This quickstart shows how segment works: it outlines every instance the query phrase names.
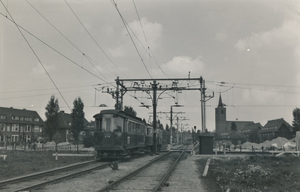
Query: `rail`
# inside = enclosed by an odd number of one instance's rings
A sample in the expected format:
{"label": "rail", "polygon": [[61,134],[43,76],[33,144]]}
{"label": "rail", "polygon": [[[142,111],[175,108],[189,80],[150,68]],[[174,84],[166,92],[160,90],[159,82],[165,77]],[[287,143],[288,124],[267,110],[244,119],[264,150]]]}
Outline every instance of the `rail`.
{"label": "rail", "polygon": [[71,174],[61,177],[48,181],[44,182],[34,185],[20,189],[19,189],[13,192],[15,192],[30,191],[34,189],[36,189],[49,184],[58,182],[66,179],[75,177],[79,175],[83,175],[84,174],[95,170],[104,168],[110,165],[110,163],[105,163],[107,164],[97,166],[97,167],[92,168],[81,171]]}
{"label": "rail", "polygon": [[126,175],[123,177],[104,187],[97,191],[98,192],[104,192],[108,191],[123,181],[135,175],[143,170],[148,167],[160,160],[162,159],[171,153],[173,152],[169,152],[165,154],[154,159],[149,163],[139,168],[133,172],[129,173],[131,174]]}
{"label": "rail", "polygon": [[152,191],[154,191],[155,192],[160,190],[162,185],[166,182],[172,173],[175,169],[175,168],[179,162],[182,157],[184,153],[186,153],[187,148],[181,152],[180,156],[179,156],[168,170],[164,176],[162,178],[159,183]]}
{"label": "rail", "polygon": [[35,173],[23,176],[18,177],[5,180],[1,181],[0,182],[0,186],[3,186],[12,183],[14,183],[22,181],[33,178],[49,174],[60,171],[64,171],[66,170],[75,168],[98,161],[96,160],[91,160],[93,161],[88,161],[74,164],[66,166],[59,168],[46,171]]}

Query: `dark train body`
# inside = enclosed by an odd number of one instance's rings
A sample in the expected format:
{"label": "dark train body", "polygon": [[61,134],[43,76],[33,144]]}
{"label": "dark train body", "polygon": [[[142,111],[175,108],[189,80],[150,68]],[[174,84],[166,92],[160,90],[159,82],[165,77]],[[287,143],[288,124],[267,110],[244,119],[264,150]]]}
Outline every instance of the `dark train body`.
{"label": "dark train body", "polygon": [[[104,158],[118,158],[127,157],[136,152],[141,152],[147,150],[151,150],[153,146],[153,126],[144,122],[139,118],[124,112],[120,110],[103,110],[94,116],[96,123],[95,140],[95,144],[94,148],[97,153],[97,157]],[[157,146],[158,148],[162,146],[162,132],[158,132],[157,137]]]}

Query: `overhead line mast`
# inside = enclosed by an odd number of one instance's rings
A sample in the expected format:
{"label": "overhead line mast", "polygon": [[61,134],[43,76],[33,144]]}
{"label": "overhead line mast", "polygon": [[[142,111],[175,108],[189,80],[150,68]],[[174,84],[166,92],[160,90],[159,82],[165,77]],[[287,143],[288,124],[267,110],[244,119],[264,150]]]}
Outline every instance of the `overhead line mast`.
{"label": "overhead line mast", "polygon": [[[145,92],[149,95],[152,100],[153,112],[153,153],[156,154],[157,152],[157,144],[156,140],[157,128],[157,123],[156,118],[157,112],[156,112],[158,100],[162,93],[170,90],[174,91],[191,90],[199,90],[201,93],[201,116],[202,132],[206,131],[205,130],[205,126],[204,122],[205,114],[204,116],[205,109],[203,108],[205,105],[205,98],[208,96],[205,96],[205,85],[204,81],[202,77],[198,78],[173,78],[161,79],[163,78],[155,79],[120,79],[117,76],[116,82],[117,86],[115,91],[107,91],[107,93],[111,94],[116,101],[115,109],[122,110],[123,100],[123,95],[128,91],[140,91]],[[178,81],[190,81],[192,80],[196,80],[200,82],[200,88],[195,87],[185,86],[178,86]],[[172,83],[169,87],[167,86],[159,86],[159,81],[172,81]],[[130,86],[126,86],[123,82],[132,82]],[[150,84],[149,86],[144,83],[148,81]],[[160,92],[159,96],[157,93],[159,90]],[[211,99],[214,96],[210,96]],[[151,92],[153,92],[152,94],[151,96]]]}

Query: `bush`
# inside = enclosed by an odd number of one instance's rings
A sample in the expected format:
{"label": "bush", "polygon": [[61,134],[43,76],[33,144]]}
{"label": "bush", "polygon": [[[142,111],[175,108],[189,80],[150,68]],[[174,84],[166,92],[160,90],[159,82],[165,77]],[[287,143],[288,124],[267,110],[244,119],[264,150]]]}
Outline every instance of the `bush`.
{"label": "bush", "polygon": [[83,139],[83,143],[85,148],[94,147],[95,142],[94,137],[93,135],[86,135]]}

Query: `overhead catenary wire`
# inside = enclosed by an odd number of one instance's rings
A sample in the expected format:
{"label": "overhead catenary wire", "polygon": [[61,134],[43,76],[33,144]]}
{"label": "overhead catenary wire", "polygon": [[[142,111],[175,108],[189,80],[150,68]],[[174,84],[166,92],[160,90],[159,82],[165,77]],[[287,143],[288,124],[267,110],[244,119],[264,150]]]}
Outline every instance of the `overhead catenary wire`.
{"label": "overhead catenary wire", "polygon": [[135,8],[135,10],[137,14],[139,21],[140,24],[142,29],[143,33],[147,46],[146,52],[148,49],[152,54],[149,53],[149,56],[153,58],[156,64],[165,76],[168,77],[166,74],[159,65],[154,55],[153,54],[153,53],[150,48],[145,32],[144,28],[142,24],[141,19],[139,15],[139,12],[138,11],[135,3],[134,0],[132,0]]}
{"label": "overhead catenary wire", "polygon": [[[2,100],[16,99],[21,98],[37,97],[38,96],[49,96],[49,93],[48,93],[46,94],[42,94],[28,95],[18,96],[14,96],[10,97],[12,96],[5,98],[0,98]],[[75,92],[84,91],[91,90],[90,88],[88,89],[75,90],[69,91],[59,91],[62,93],[66,93]],[[50,93],[51,94],[56,94],[54,93]]]}
{"label": "overhead catenary wire", "polygon": [[60,91],[52,78],[46,69],[44,65],[32,47],[28,41],[19,27],[15,22],[12,16],[2,1],[2,0],[1,1],[1,2],[3,6],[4,7],[11,18],[12,20],[15,24],[18,30],[26,42],[37,59],[51,81],[62,98],[70,110],[71,112],[71,109],[64,97]]}
{"label": "overhead catenary wire", "polygon": [[126,76],[116,65],[108,55],[99,44],[95,39],[90,33],[87,29],[83,24],[79,18],[76,14],[74,10],[72,8],[67,1],[68,0],[65,0],[65,1],[67,5],[78,21],[90,37],[97,46],[102,52],[111,63],[125,76]]}
{"label": "overhead catenary wire", "polygon": [[[39,11],[27,0],[26,1],[40,16],[49,24],[65,39],[75,48],[85,57],[87,57],[86,53],[85,53],[81,50],[72,42],[56,27]],[[99,71],[95,65],[88,59],[88,60],[93,67],[98,71],[101,76],[106,79],[103,74]]]}
{"label": "overhead catenary wire", "polygon": [[129,36],[139,56],[147,72],[151,79],[152,77],[142,57],[132,37],[130,32],[129,31],[126,23],[125,20],[122,15],[118,8],[116,2],[115,4],[114,0],[112,0],[112,2],[120,17],[122,21]]}
{"label": "overhead catenary wire", "polygon": [[[43,89],[36,89],[24,90],[20,90],[10,91],[0,92],[0,94],[14,93],[27,92],[34,92],[45,91],[49,90],[47,91],[53,90],[57,90],[54,88],[47,88]],[[64,89],[77,88],[84,87],[88,87],[92,85],[86,85],[84,86],[79,86],[63,87],[59,87],[60,90]]]}
{"label": "overhead catenary wire", "polygon": [[145,32],[143,26],[141,22],[141,18],[140,17],[135,3],[134,0],[132,0],[134,7],[138,17],[140,25],[142,29],[145,40],[147,45],[148,49],[150,48],[149,45]]}
{"label": "overhead catenary wire", "polygon": [[[234,86],[235,89],[245,89],[254,90],[270,92],[286,93],[291,94],[299,94],[300,92],[295,91],[291,91],[273,90],[269,89],[273,87],[282,88],[300,88],[300,87],[296,86],[277,85],[257,84],[252,84],[236,83],[218,82],[214,82],[211,84],[215,84],[216,86],[225,87],[231,87],[231,90]],[[253,86],[255,87],[251,87],[237,86],[239,85],[246,85]],[[233,83],[233,87],[232,86]]]}
{"label": "overhead catenary wire", "polygon": [[57,50],[39,38],[21,26],[11,19],[7,17],[2,13],[0,13],[0,14],[13,23],[23,30],[36,39],[54,51],[72,63],[84,70],[95,77],[105,82],[106,82],[105,80],[96,75],[85,68],[83,67],[79,64],[74,61]]}
{"label": "overhead catenary wire", "polygon": [[[145,48],[145,47],[141,41],[139,39],[131,28],[126,21],[125,19],[124,21],[129,29],[130,29],[131,32],[137,40],[141,46],[145,51],[146,52],[148,53],[149,57],[153,59],[155,63],[162,72],[167,78],[169,78],[168,76],[163,70],[158,63],[158,62],[151,50],[149,45],[146,46],[149,48]],[[151,51],[152,54],[150,54]],[[148,52],[149,50],[150,52]]]}

